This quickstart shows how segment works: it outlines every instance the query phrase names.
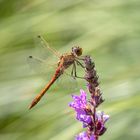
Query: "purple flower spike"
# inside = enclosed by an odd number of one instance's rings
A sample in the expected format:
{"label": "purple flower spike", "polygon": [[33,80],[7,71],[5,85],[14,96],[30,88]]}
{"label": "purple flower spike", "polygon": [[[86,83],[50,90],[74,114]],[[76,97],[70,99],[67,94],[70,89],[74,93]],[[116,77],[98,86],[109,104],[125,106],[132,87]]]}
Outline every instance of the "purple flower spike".
{"label": "purple flower spike", "polygon": [[78,120],[83,122],[84,123],[90,124],[90,123],[92,120],[90,115],[82,114],[79,113],[81,112],[77,112],[77,117],[76,117]]}
{"label": "purple flower spike", "polygon": [[75,140],[88,140],[88,137],[86,132],[84,132],[80,133],[79,135],[77,135]]}
{"label": "purple flower spike", "polygon": [[87,114],[86,107],[87,107],[86,92],[85,91],[81,89],[80,92],[80,96],[74,95],[72,95],[72,98],[75,100],[68,105],[73,108],[74,108],[77,114],[77,115],[76,119],[84,123],[83,126],[86,126],[86,124],[90,124],[90,123],[92,120],[91,116]]}
{"label": "purple flower spike", "polygon": [[90,135],[90,139],[88,136],[86,132],[84,132],[80,133],[78,136],[77,135],[75,140],[95,140],[93,134],[91,137]]}
{"label": "purple flower spike", "polygon": [[81,93],[80,96],[74,95],[72,95],[72,98],[75,100],[69,104],[69,106],[75,109],[85,109],[87,105],[86,96],[86,92],[85,91],[81,89],[80,92]]}
{"label": "purple flower spike", "polygon": [[104,112],[102,111],[98,111],[96,114],[96,120],[97,118],[99,122],[100,120],[103,124],[104,123],[109,119],[109,115],[104,114]]}
{"label": "purple flower spike", "polygon": [[106,131],[105,125],[104,127],[105,122],[109,119],[109,115],[104,114],[104,112],[98,111],[96,114],[96,119],[97,125],[96,123],[97,127],[97,132],[95,132],[99,134],[97,135],[101,135],[105,133],[104,132]]}
{"label": "purple flower spike", "polygon": [[99,86],[99,82],[98,80],[99,76],[97,74],[95,67],[95,65],[90,56],[86,56],[81,60],[84,62],[85,74],[84,78],[87,82],[87,84],[88,90],[90,94],[90,98],[91,99],[87,100],[87,96],[85,91],[81,89],[80,91],[80,95],[72,95],[73,101],[68,105],[71,107],[76,111],[76,119],[82,122],[83,124],[83,128],[86,128],[86,131],[81,133],[80,134],[76,136],[76,140],[99,140],[99,136],[103,135],[107,129],[106,130],[105,124],[109,118],[109,115],[104,114],[104,112],[100,111],[97,112],[97,108],[100,104],[104,102],[104,100],[102,97],[102,93]]}

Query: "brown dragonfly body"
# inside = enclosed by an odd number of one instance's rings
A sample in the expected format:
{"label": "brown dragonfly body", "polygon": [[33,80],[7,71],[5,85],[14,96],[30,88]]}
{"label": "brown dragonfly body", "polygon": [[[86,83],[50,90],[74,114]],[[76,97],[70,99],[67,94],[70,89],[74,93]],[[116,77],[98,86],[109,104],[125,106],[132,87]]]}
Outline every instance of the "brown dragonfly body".
{"label": "brown dragonfly body", "polygon": [[72,50],[72,52],[70,53],[66,53],[61,56],[60,57],[57,68],[54,75],[53,76],[50,81],[44,88],[34,99],[31,104],[29,108],[30,109],[36,105],[40,100],[42,97],[47,91],[56,80],[64,73],[65,69],[69,68],[72,64],[73,65],[75,66],[75,62],[78,62],[77,57],[81,55],[82,53],[82,48],[77,47],[73,47]]}

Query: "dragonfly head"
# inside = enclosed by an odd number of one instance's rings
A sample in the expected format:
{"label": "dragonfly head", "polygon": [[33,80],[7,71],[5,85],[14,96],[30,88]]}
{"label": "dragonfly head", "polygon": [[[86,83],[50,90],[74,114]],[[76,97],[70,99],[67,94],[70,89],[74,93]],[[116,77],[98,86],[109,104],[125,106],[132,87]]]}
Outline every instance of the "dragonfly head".
{"label": "dragonfly head", "polygon": [[74,46],[76,47],[72,47],[72,53],[76,56],[81,56],[82,54],[82,48],[78,47],[80,46]]}

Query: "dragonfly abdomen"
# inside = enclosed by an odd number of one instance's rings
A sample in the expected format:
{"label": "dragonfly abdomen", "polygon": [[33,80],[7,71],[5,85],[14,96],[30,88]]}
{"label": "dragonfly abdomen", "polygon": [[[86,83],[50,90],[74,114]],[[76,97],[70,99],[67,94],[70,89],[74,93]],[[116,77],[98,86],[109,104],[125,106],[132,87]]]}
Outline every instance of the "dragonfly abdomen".
{"label": "dragonfly abdomen", "polygon": [[44,88],[34,99],[31,104],[29,108],[30,109],[36,105],[44,95],[49,89],[52,85],[60,76],[61,75],[63,74],[63,70],[64,70],[62,66],[60,65],[57,69],[54,75],[50,81]]}

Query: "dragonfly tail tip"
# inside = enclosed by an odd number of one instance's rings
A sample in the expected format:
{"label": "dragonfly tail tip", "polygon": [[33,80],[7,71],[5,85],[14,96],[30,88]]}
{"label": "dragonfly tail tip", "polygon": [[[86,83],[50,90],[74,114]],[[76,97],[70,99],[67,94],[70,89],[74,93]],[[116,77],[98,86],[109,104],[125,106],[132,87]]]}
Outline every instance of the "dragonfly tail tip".
{"label": "dragonfly tail tip", "polygon": [[29,110],[33,108],[34,106],[34,104],[32,104],[29,106]]}
{"label": "dragonfly tail tip", "polygon": [[38,102],[39,101],[35,98],[32,102],[29,107],[29,109],[33,108]]}

